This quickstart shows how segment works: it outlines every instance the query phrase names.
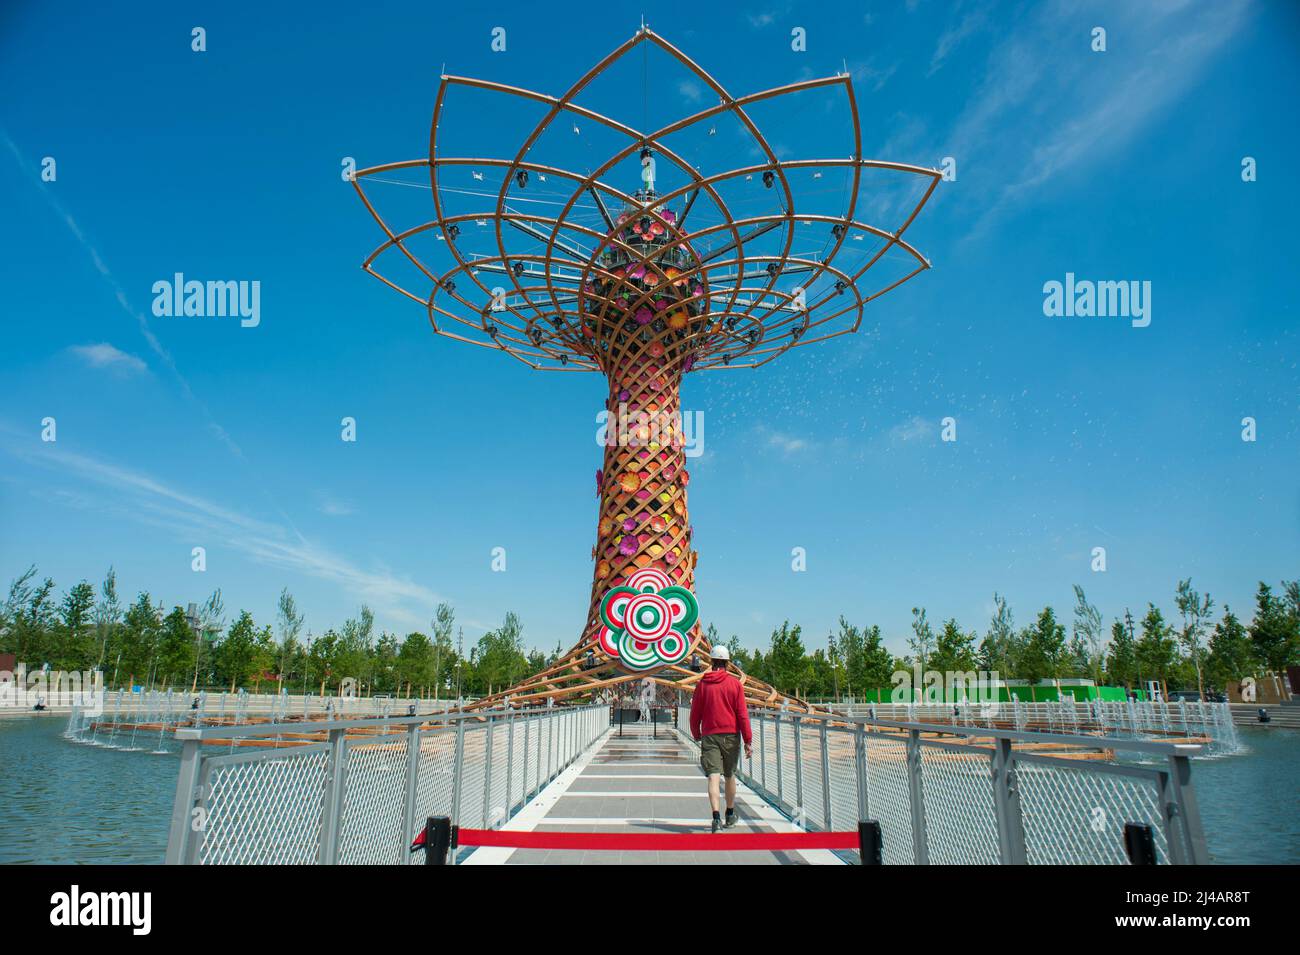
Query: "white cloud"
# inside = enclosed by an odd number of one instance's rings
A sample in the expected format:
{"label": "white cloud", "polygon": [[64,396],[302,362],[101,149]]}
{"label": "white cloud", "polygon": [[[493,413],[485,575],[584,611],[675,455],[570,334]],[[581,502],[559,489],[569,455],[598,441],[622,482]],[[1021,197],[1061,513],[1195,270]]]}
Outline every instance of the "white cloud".
{"label": "white cloud", "polygon": [[349,516],[355,513],[355,509],[352,504],[335,498],[323,493],[317,493],[318,509],[321,513],[331,517]]}
{"label": "white cloud", "polygon": [[932,75],[940,69],[947,58],[963,41],[983,27],[987,20],[987,13],[981,8],[962,16],[940,36],[933,54],[927,76]]}
{"label": "white cloud", "polygon": [[143,373],[148,371],[147,366],[142,359],[122,351],[108,343],[104,342],[90,345],[72,346],[69,350],[75,355],[92,368],[105,369],[121,374]]}
{"label": "white cloud", "polygon": [[778,451],[785,455],[791,455],[813,448],[813,442],[793,435],[760,427],[759,432],[761,436],[765,438],[765,443],[767,447]]}
{"label": "white cloud", "polygon": [[[1216,54],[1238,33],[1247,18],[1247,0],[1228,0],[1191,9],[1181,2],[1126,5],[1115,12],[1107,24],[1113,47],[1106,53],[1089,52],[1089,31],[1080,29],[1077,13],[1068,7],[1045,6],[1035,21],[1011,32],[991,50],[982,80],[973,84],[968,102],[944,150],[969,166],[1008,171],[1002,187],[975,191],[969,200],[984,207],[967,217],[976,223],[968,239],[1048,181],[1116,154],[1151,125],[1198,81]],[[1116,46],[1115,37],[1128,37],[1127,46]],[[1035,144],[1026,156],[1023,144]]]}
{"label": "white cloud", "polygon": [[412,611],[410,603],[426,613],[443,599],[422,584],[395,575],[385,568],[365,569],[280,523],[255,518],[171,486],[150,476],[100,459],[65,450],[51,451],[44,447],[37,451],[11,445],[6,450],[24,461],[63,472],[100,487],[117,496],[108,503],[137,520],[171,531],[209,549],[220,547],[235,551],[258,563],[279,567],[337,584],[359,600],[373,605],[379,614],[404,621]]}
{"label": "white cloud", "polygon": [[934,423],[919,416],[915,416],[905,421],[901,422],[890,429],[889,436],[891,443],[913,443],[926,440],[934,433],[935,429]]}

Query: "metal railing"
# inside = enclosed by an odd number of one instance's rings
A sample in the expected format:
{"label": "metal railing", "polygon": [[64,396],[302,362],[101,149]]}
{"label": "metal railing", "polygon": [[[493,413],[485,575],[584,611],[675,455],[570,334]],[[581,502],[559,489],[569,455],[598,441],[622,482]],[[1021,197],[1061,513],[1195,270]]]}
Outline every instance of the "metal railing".
{"label": "metal railing", "polygon": [[907,721],[1060,733],[1100,732],[1113,737],[1143,739],[1185,736],[1200,737],[1208,741],[1209,752],[1224,754],[1236,751],[1240,746],[1228,703],[1195,702],[1103,701],[981,702],[964,700],[959,702],[912,703],[835,703],[828,706],[831,711],[848,715]]}
{"label": "metal railing", "polygon": [[[753,757],[741,760],[740,779],[807,830],[850,830],[867,820],[879,822],[885,864],[1124,864],[1131,861],[1127,845],[1131,828],[1149,834],[1158,863],[1207,863],[1208,855],[1190,774],[1190,758],[1203,751],[1200,745],[829,715],[751,711]],[[691,744],[688,705],[678,708],[677,730]],[[1099,748],[1138,757],[1139,762],[1118,762]],[[1070,754],[1039,752],[1045,747],[1079,747]]]}
{"label": "metal railing", "polygon": [[[167,864],[406,864],[410,842],[428,816],[447,816],[461,826],[491,828],[505,822],[609,729],[609,708],[598,706],[373,719],[180,728],[174,734],[181,744],[180,767],[166,857]],[[325,737],[303,743],[303,734]]]}

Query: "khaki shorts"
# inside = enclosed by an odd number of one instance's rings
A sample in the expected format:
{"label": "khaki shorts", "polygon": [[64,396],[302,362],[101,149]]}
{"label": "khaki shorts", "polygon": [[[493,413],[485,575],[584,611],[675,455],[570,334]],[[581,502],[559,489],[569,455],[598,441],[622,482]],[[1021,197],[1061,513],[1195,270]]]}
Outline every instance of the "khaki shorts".
{"label": "khaki shorts", "polygon": [[734,777],[741,749],[740,735],[735,733],[703,735],[700,745],[700,761],[705,775],[721,774],[727,778]]}

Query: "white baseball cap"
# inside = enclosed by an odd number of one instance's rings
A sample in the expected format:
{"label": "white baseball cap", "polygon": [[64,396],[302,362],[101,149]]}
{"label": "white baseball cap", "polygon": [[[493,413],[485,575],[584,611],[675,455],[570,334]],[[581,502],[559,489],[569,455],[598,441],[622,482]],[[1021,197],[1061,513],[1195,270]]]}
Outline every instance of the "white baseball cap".
{"label": "white baseball cap", "polygon": [[710,654],[711,659],[716,660],[729,660],[730,656],[729,649],[724,645],[720,644],[712,647]]}

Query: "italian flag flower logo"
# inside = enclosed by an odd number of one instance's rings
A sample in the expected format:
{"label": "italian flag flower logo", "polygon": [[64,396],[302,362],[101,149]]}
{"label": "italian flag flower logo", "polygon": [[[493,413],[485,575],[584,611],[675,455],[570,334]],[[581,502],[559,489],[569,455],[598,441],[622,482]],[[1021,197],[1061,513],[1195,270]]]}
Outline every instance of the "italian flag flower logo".
{"label": "italian flag flower logo", "polygon": [[690,590],[673,584],[667,574],[656,568],[645,568],[634,572],[624,585],[614,587],[603,598],[600,609],[602,625],[597,638],[601,649],[628,669],[638,671],[679,663],[686,657],[689,650],[689,632],[698,619],[698,602]]}

